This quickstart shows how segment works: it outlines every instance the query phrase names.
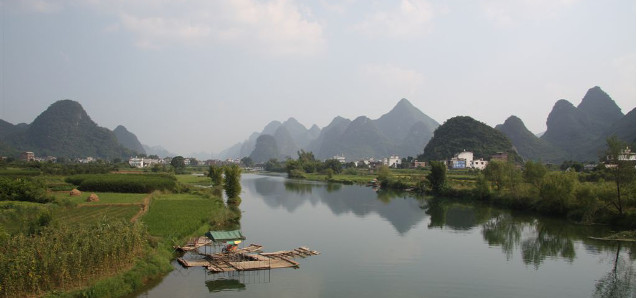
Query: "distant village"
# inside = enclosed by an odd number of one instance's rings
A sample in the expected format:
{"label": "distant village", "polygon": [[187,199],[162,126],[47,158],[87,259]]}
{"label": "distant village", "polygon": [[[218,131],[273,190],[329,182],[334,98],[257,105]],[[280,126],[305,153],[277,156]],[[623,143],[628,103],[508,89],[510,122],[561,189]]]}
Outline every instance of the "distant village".
{"label": "distant village", "polygon": [[[393,168],[425,168],[427,162],[410,159],[407,164],[403,164],[407,160],[397,155],[392,155],[383,159],[368,158],[355,161],[347,161],[346,157],[342,155],[337,155],[332,158],[344,164],[351,162],[356,167],[363,167],[373,169],[384,165]],[[472,169],[479,170],[484,170],[490,161],[497,160],[508,161],[508,154],[505,152],[499,152],[491,156],[489,160],[485,160],[482,158],[474,159],[474,153],[470,151],[464,151],[456,154],[449,159],[443,161],[450,170]],[[158,158],[160,157],[152,155],[148,157],[139,157],[137,156],[129,158],[128,163],[131,167],[138,168],[148,168],[154,165],[170,165],[173,157]],[[187,166],[209,166],[214,165],[219,166],[231,164],[241,164],[241,159],[228,159],[224,160],[212,159],[202,161],[195,158],[184,158],[184,164]],[[50,162],[56,162],[57,158],[52,156],[38,157],[32,152],[22,152],[19,159],[25,161]],[[636,161],[636,154],[627,147],[618,158],[622,160]],[[99,159],[92,157],[86,157],[73,159],[72,162],[81,163],[88,163],[97,162]],[[584,164],[584,170],[591,170],[597,166],[597,164]],[[258,164],[250,169],[257,170],[263,170],[263,165]]]}

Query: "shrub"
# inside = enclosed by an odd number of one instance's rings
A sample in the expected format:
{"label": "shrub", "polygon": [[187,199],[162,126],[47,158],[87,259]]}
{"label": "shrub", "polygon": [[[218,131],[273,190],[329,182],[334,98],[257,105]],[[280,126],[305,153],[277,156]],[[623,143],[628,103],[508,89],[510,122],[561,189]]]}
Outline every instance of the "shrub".
{"label": "shrub", "polygon": [[49,202],[53,200],[53,197],[49,196],[46,191],[46,187],[39,181],[28,178],[20,178],[0,177],[0,201],[25,201],[43,203]]}

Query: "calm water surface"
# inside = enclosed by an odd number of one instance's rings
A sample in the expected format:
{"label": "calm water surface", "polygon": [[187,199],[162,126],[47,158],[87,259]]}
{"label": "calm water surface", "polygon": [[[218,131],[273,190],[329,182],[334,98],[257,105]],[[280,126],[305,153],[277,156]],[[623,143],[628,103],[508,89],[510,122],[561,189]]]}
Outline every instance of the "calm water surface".
{"label": "calm water surface", "polygon": [[175,269],[154,287],[142,293],[141,297],[448,297],[635,297],[635,244],[594,241],[587,237],[608,234],[607,228],[578,226],[563,221],[516,214],[498,209],[457,203],[429,204],[424,200],[405,194],[378,193],[367,187],[329,184],[289,180],[283,177],[242,175],[242,232],[247,238],[246,242],[264,245],[264,251],[287,250],[302,246],[320,251],[321,255],[298,260],[300,268],[225,274],[209,274],[202,268],[183,268],[174,262]]}

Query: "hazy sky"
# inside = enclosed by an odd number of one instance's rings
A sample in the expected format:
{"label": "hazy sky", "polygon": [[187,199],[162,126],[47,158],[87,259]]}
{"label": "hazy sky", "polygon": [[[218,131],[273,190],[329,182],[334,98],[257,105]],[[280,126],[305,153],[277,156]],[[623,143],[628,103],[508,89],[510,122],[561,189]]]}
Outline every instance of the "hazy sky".
{"label": "hazy sky", "polygon": [[634,0],[601,1],[597,0],[373,1],[213,0],[139,0],[0,0],[1,38],[0,118],[13,123],[30,122],[56,100],[71,99],[80,102],[95,122],[110,129],[123,124],[146,145],[161,145],[175,153],[217,152],[247,138],[252,131],[259,131],[269,122],[294,117],[308,128],[314,123],[323,128],[337,115],[352,119],[363,114],[374,119],[389,111],[401,98],[406,98],[425,113],[440,123],[453,116],[467,115],[495,127],[511,115],[518,115],[533,133],[544,131],[546,118],[556,100],[564,98],[577,105],[588,89],[598,85],[616,101],[625,114],[635,106],[636,9]]}

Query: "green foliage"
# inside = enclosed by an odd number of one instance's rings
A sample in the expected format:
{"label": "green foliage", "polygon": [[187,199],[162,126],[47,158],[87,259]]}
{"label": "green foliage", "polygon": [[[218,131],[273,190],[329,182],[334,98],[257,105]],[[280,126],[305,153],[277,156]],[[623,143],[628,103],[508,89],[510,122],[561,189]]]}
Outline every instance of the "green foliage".
{"label": "green foliage", "polygon": [[45,185],[39,180],[28,178],[20,178],[0,177],[0,201],[25,201],[43,203],[50,202],[54,199],[47,194]]}
{"label": "green foliage", "polygon": [[506,162],[498,160],[492,160],[487,166],[484,171],[485,178],[490,181],[497,191],[502,191],[505,187],[512,191],[515,191],[517,186],[521,181],[521,174],[519,170],[517,170],[514,164],[510,162]]}
{"label": "green foliage", "polygon": [[523,172],[523,175],[526,181],[534,186],[538,189],[540,188],[543,178],[548,171],[544,165],[540,162],[527,161],[525,164]]}
{"label": "green foliage", "polygon": [[390,170],[388,166],[384,165],[382,165],[376,170],[377,178],[381,183],[382,185],[383,181],[387,182],[391,177],[392,175]]}
{"label": "green foliage", "polygon": [[325,161],[323,167],[329,169],[331,169],[333,172],[334,173],[338,174],[341,173],[343,167],[340,161],[339,161],[335,159],[329,159]]}
{"label": "green foliage", "polygon": [[436,129],[434,136],[427,144],[422,155],[417,158],[419,160],[445,160],[451,158],[455,154],[464,150],[473,152],[475,158],[490,158],[490,156],[498,152],[506,152],[516,160],[521,160],[514,150],[510,141],[502,132],[498,131],[483,123],[466,116],[459,116],[450,119]]}
{"label": "green foliage", "polygon": [[561,214],[566,214],[566,213],[573,202],[575,198],[575,189],[577,182],[576,174],[570,173],[566,173],[552,172],[544,176],[540,189],[540,196],[541,200],[540,205],[540,209],[546,212]]}
{"label": "green foliage", "polygon": [[264,170],[272,172],[286,172],[286,162],[279,162],[276,158],[272,158],[267,161],[264,166]]}
{"label": "green foliage", "polygon": [[177,174],[181,174],[184,173],[185,169],[185,160],[183,156],[175,156],[177,157],[173,157],[171,161],[171,166],[175,169],[175,173]]}
{"label": "green foliage", "polygon": [[209,168],[208,177],[210,177],[212,181],[213,186],[219,186],[223,185],[223,169],[224,168],[213,165],[212,164]]}
{"label": "green foliage", "polygon": [[241,169],[238,165],[234,164],[224,168],[225,177],[224,178],[224,188],[227,198],[234,198],[238,197],[241,191],[240,176],[241,178]]}
{"label": "green foliage", "polygon": [[249,157],[245,157],[241,159],[241,164],[245,166],[246,167],[253,167],[254,165],[254,161]]}
{"label": "green foliage", "polygon": [[604,201],[612,206],[620,216],[623,216],[627,207],[635,205],[635,161],[626,160],[621,156],[624,154],[624,150],[628,147],[626,143],[620,140],[615,135],[607,139],[607,147],[606,154],[609,164],[609,166],[606,171],[611,178],[615,185],[615,197],[605,196]]}
{"label": "green foliage", "polygon": [[10,234],[18,234],[16,233],[30,234],[36,232],[40,227],[49,226],[51,213],[48,206],[43,204],[28,202],[6,201],[4,202],[0,202],[0,227],[4,227],[3,232]]}
{"label": "green foliage", "polygon": [[128,268],[142,253],[147,244],[146,240],[147,236],[144,228],[138,224],[132,224],[126,221],[97,222],[89,225],[63,225],[52,228],[44,228],[38,235],[28,236],[21,234],[17,234],[1,239],[0,248],[0,296],[27,296],[40,295],[47,291],[83,286],[102,275],[116,272],[122,268]]}
{"label": "green foliage", "polygon": [[131,193],[149,193],[158,190],[166,190],[171,191],[175,190],[177,186],[177,182],[174,176],[159,174],[97,174],[93,175],[75,175],[67,177],[65,181],[77,185],[79,190],[86,191],[114,192]]}
{"label": "green foliage", "polygon": [[116,166],[112,164],[104,163],[73,163],[68,164],[56,163],[43,162],[43,163],[38,162],[31,165],[32,167],[40,169],[44,174],[55,175],[64,175],[87,174],[105,174],[117,170]]}
{"label": "green foliage", "polygon": [[442,194],[447,187],[446,178],[446,166],[443,162],[435,161],[430,162],[431,167],[431,171],[426,177],[429,184],[430,189],[432,193],[437,194]]}

